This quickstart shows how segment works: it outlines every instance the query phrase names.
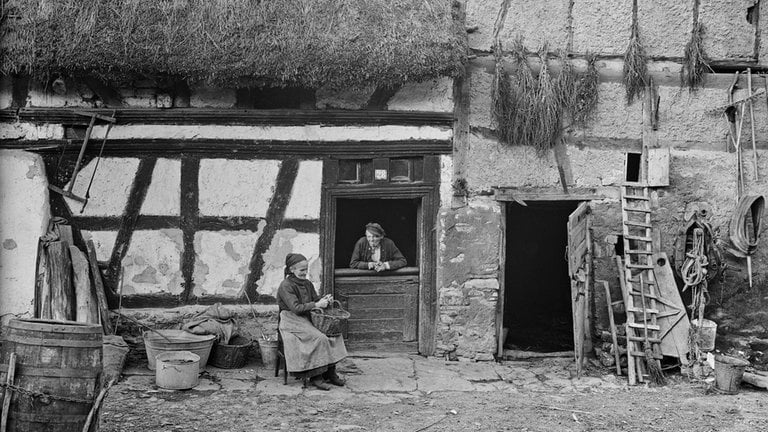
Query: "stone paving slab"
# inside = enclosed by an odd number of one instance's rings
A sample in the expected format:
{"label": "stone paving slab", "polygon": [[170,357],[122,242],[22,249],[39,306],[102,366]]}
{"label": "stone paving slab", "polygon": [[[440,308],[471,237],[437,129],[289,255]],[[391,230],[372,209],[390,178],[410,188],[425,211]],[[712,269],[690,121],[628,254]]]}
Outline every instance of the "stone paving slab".
{"label": "stone paving slab", "polygon": [[462,377],[460,373],[446,368],[444,361],[430,360],[414,361],[416,372],[417,382],[419,390],[428,393],[438,391],[473,391],[475,388],[472,383]]}
{"label": "stone paving slab", "polygon": [[357,358],[352,360],[355,366],[353,374],[348,367],[341,370],[347,381],[347,386],[354,391],[362,392],[369,391],[392,392],[409,392],[417,389],[417,384],[413,377],[414,373],[413,361],[408,358],[396,357],[387,359],[373,358]]}
{"label": "stone paving slab", "polygon": [[461,375],[461,377],[471,382],[488,382],[501,381],[501,378],[496,369],[494,362],[456,363],[458,362],[448,362],[445,364],[445,368]]}

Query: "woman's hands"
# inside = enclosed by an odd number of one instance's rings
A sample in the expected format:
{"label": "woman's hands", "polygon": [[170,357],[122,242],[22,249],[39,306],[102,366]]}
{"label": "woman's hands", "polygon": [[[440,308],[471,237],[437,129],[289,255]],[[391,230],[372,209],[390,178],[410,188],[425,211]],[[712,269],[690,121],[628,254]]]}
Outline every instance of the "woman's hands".
{"label": "woman's hands", "polygon": [[368,262],[368,269],[373,270],[377,272],[379,272],[387,270],[387,267],[384,262],[383,262],[377,261],[379,262]]}
{"label": "woman's hands", "polygon": [[326,295],[316,302],[315,301],[315,306],[318,308],[325,309],[323,308],[329,307],[328,306],[332,300],[332,295],[330,294],[326,294]]}

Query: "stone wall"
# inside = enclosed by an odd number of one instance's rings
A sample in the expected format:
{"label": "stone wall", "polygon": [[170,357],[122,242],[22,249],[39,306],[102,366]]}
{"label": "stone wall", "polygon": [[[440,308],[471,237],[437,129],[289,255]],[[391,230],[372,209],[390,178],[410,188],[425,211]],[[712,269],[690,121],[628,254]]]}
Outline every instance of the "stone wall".
{"label": "stone wall", "polygon": [[[499,143],[491,113],[491,94],[494,66],[491,50],[496,29],[505,48],[510,48],[516,37],[523,37],[526,48],[534,52],[546,43],[551,53],[563,48],[575,56],[573,63],[577,70],[584,68],[580,55],[590,51],[599,54],[599,103],[594,120],[585,129],[565,128],[566,166],[573,177],[568,190],[599,197],[591,201],[593,225],[594,278],[610,282],[614,300],[620,299],[617,270],[614,262],[616,235],[621,233],[620,188],[624,178],[625,152],[640,152],[642,140],[642,100],[627,105],[622,81],[622,60],[630,35],[632,0],[610,3],[586,0],[547,2],[546,6],[514,1],[467,0],[466,7],[470,44],[475,58],[470,61],[464,81],[469,98],[465,105],[470,117],[465,141],[456,147],[464,153],[453,156],[470,197],[463,203],[454,199],[452,209],[444,209],[440,219],[470,212],[477,200],[488,201],[499,187],[528,194],[563,193],[557,162],[551,152],[542,155],[530,148]],[[693,22],[693,2],[657,1],[639,2],[638,23],[650,62],[648,68],[660,95],[658,144],[671,148],[670,186],[653,190],[654,222],[661,234],[661,249],[671,255],[687,209],[699,205],[710,209],[710,222],[725,239],[736,202],[736,157],[732,146],[727,150],[729,127],[719,108],[727,103],[728,88],[735,77],[731,74],[708,73],[703,87],[693,92],[679,85],[680,62]],[[744,260],[729,258],[724,281],[712,285],[712,302],[706,313],[719,322],[724,333],[768,337],[764,299],[768,290],[768,248],[761,246],[752,261],[755,287],[748,289]],[[766,24],[753,19],[756,1],[721,2],[702,0],[698,11],[699,19],[705,26],[705,49],[713,60],[733,62],[753,59],[757,65],[768,64],[765,39],[758,37]],[[493,352],[497,343],[492,338],[473,345],[459,340],[472,327],[455,320],[457,303],[467,308],[472,301],[460,278],[440,278],[439,283],[441,306],[440,348],[471,357],[476,353]],[[754,105],[759,180],[752,165],[749,112],[745,117],[741,138],[747,194],[765,194],[768,189],[768,112],[763,95]],[[603,290],[595,290],[592,307],[597,332],[608,325]],[[448,257],[442,257],[442,275],[452,275],[459,266]],[[736,100],[746,97],[747,78],[742,74],[737,84]],[[497,229],[490,220],[468,222],[475,229]],[[763,89],[766,78],[753,74],[753,88]],[[497,15],[507,7],[501,27],[494,29]],[[498,260],[496,252],[475,252]],[[550,61],[554,74],[560,68],[556,60]],[[448,244],[444,248],[463,247],[459,238],[458,245]],[[536,59],[531,57],[530,64],[537,70]],[[768,230],[764,222],[763,237]]]}

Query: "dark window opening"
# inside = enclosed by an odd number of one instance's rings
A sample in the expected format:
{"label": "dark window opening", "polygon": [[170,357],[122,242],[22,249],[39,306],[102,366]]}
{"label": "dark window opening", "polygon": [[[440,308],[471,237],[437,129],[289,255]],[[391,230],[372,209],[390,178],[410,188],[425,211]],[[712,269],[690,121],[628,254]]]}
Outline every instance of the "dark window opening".
{"label": "dark window opening", "polygon": [[636,182],[640,181],[641,161],[641,153],[627,153],[626,158],[626,176],[625,180],[628,182]]}
{"label": "dark window opening", "polygon": [[409,267],[418,266],[418,251],[417,218],[420,199],[337,199],[337,205],[336,228],[334,250],[335,268],[348,268],[354,246],[357,240],[365,236],[365,225],[370,222],[377,222],[384,228],[387,237],[393,240],[406,259]]}
{"label": "dark window opening", "polygon": [[624,239],[623,235],[617,235],[617,241],[615,245],[614,246],[615,255],[620,256],[624,256]]}
{"label": "dark window opening", "polygon": [[504,315],[503,325],[508,330],[504,348],[542,352],[568,351],[573,349],[573,323],[571,305],[571,288],[566,257],[568,216],[576,209],[578,202],[572,201],[541,202],[527,201],[528,206],[511,203],[507,206],[506,235]]}

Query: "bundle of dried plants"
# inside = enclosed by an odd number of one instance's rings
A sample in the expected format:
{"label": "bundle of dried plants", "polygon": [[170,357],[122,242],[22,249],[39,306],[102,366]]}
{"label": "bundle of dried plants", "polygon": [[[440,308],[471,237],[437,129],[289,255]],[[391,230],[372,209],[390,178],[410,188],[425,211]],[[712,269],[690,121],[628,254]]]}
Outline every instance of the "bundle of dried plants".
{"label": "bundle of dried plants", "polygon": [[599,74],[596,67],[597,56],[592,53],[587,53],[586,57],[587,65],[586,71],[579,78],[576,84],[574,107],[572,111],[572,120],[573,124],[583,128],[594,118],[598,102],[598,94]]}
{"label": "bundle of dried plants", "polygon": [[633,14],[630,41],[624,57],[623,78],[626,90],[626,99],[628,104],[632,103],[635,97],[641,95],[647,83],[647,59],[644,48],[641,42],[639,32],[637,16],[637,0],[633,0]]}
{"label": "bundle of dried plants", "polygon": [[695,22],[692,30],[691,37],[686,45],[684,55],[681,71],[681,85],[687,85],[692,91],[697,89],[702,84],[706,70],[711,70],[708,57],[704,51],[703,44],[703,37],[704,29],[701,23]]}

